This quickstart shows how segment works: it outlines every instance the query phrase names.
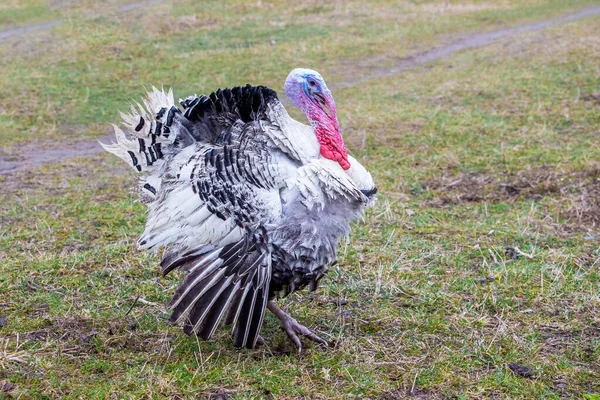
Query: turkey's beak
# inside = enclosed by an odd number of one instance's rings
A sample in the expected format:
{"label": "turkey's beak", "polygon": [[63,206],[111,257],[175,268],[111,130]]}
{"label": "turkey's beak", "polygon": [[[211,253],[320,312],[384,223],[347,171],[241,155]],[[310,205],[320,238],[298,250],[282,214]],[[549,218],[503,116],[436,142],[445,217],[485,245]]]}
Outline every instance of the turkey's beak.
{"label": "turkey's beak", "polygon": [[323,93],[314,93],[314,97],[321,106],[327,115],[333,120],[337,122],[336,104],[330,91],[326,89]]}
{"label": "turkey's beak", "polygon": [[361,191],[366,197],[370,198],[376,194],[377,192],[377,188],[376,186],[369,190],[361,190]]}

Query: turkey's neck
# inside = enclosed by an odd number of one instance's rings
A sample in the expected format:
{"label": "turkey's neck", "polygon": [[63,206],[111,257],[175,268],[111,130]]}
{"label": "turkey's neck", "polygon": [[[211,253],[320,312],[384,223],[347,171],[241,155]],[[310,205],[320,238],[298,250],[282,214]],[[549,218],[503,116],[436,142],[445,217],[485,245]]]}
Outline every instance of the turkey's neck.
{"label": "turkey's neck", "polygon": [[[272,133],[282,132],[287,137],[284,141],[291,151],[293,156],[299,158],[303,163],[309,162],[320,153],[320,144],[314,132],[314,128],[308,126],[304,123],[299,122],[290,116],[284,106],[280,102],[272,108],[272,119],[280,129]],[[283,140],[279,137],[278,141]]]}

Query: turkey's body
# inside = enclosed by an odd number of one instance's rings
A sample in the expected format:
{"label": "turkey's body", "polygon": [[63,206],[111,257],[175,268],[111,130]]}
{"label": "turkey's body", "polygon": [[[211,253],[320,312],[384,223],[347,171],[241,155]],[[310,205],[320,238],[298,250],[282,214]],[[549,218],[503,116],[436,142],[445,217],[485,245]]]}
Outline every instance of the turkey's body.
{"label": "turkey's body", "polygon": [[350,157],[351,169],[346,171],[336,162],[320,156],[320,145],[312,127],[293,121],[270,88],[249,86],[216,91],[210,96],[193,96],[181,101],[183,111],[174,106],[172,96],[156,90],[150,93],[144,109],[123,116],[127,127],[135,139],[130,140],[116,127],[118,144],[105,147],[143,174],[140,197],[148,206],[149,212],[145,231],[138,241],[138,247],[153,250],[165,248],[161,265],[165,274],[178,267],[186,273],[171,302],[172,322],[183,322],[185,333],[195,333],[206,339],[210,338],[221,321],[234,324],[233,333],[234,345],[254,347],[258,339],[267,303],[275,297],[282,297],[308,285],[313,291],[330,264],[336,261],[336,248],[341,237],[349,232],[349,222],[359,217],[375,190],[370,176],[358,162]]}

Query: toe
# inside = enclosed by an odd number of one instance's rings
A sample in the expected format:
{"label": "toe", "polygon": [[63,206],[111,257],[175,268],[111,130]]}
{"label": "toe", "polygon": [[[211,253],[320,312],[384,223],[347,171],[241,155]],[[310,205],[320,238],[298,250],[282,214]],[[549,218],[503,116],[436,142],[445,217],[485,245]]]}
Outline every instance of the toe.
{"label": "toe", "polygon": [[292,324],[287,324],[285,322],[281,328],[287,335],[299,352],[301,351],[302,346],[301,342],[294,325]]}
{"label": "toe", "polygon": [[318,343],[323,344],[327,346],[330,344],[325,340],[320,337],[313,332],[309,330],[309,332],[303,335],[310,339]]}
{"label": "toe", "polygon": [[294,323],[294,329],[297,333],[306,337],[309,339],[321,344],[328,345],[330,344],[328,342],[317,335],[311,330],[308,328],[300,324],[296,323],[295,325]]}
{"label": "toe", "polygon": [[302,346],[300,339],[297,334],[293,331],[289,330],[291,331],[286,331],[287,334],[290,339],[296,347],[297,348],[299,353],[301,352]]}

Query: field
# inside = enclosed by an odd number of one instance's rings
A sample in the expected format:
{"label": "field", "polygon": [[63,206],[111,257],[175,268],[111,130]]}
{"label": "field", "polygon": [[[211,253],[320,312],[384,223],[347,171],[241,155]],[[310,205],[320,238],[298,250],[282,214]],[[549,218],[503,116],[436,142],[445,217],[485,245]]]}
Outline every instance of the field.
{"label": "field", "polygon": [[[175,1],[7,0],[0,7],[0,398],[170,398],[241,399],[245,398],[390,399],[600,399],[600,28],[600,7],[592,0],[423,1],[278,1]],[[379,189],[378,203],[353,228],[350,244],[340,246],[340,259],[316,293],[299,292],[279,302],[282,307],[336,345],[329,349],[306,342],[299,356],[269,313],[262,332],[267,344],[253,351],[234,349],[224,327],[210,343],[183,334],[179,327],[169,326],[167,305],[181,275],[160,277],[158,257],[139,252],[134,245],[142,230],[146,212],[132,192],[136,178],[121,161],[101,151],[95,138],[110,142],[110,123],[151,85],[172,86],[179,97],[247,83],[268,85],[283,95],[282,82],[294,66],[318,69],[334,92],[343,135],[351,152],[371,171]]]}

